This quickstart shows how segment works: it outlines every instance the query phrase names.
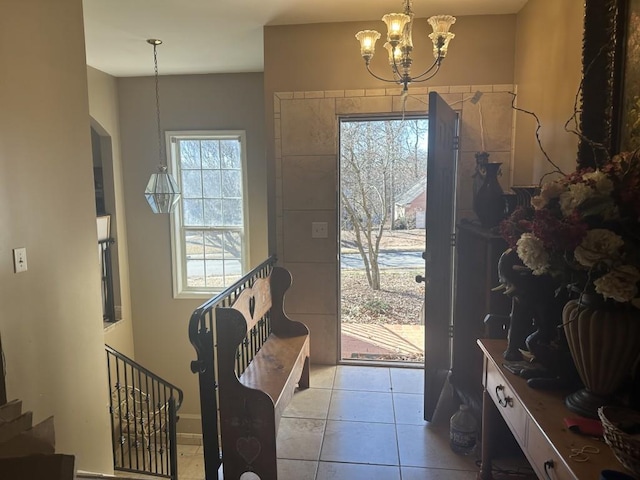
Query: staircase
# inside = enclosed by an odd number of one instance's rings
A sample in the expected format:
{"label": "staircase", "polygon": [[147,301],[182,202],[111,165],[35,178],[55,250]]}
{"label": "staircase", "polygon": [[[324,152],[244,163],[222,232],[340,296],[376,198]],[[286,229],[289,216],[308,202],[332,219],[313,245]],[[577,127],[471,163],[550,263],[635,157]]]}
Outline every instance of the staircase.
{"label": "staircase", "polygon": [[114,470],[125,473],[116,477],[75,471],[75,456],[55,454],[55,434],[53,416],[35,425],[31,422],[34,414],[22,411],[22,401],[16,400],[0,405],[0,479],[41,480],[108,479],[129,480],[145,478],[162,478],[177,480],[177,441],[176,436],[177,412],[183,400],[183,391],[105,344],[109,380],[112,447]]}
{"label": "staircase", "polygon": [[74,466],[75,456],[55,454],[55,436],[53,416],[35,425],[32,424],[33,413],[29,411],[23,413],[21,400],[14,400],[0,406],[0,466],[1,478],[28,480],[44,479],[53,480],[74,480]]}

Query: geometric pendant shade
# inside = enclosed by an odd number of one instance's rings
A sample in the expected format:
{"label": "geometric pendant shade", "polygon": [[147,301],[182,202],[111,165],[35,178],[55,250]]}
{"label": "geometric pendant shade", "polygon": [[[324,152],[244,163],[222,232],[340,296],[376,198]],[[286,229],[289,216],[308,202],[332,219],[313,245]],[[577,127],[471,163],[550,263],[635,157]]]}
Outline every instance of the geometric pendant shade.
{"label": "geometric pendant shade", "polygon": [[180,198],[180,192],[174,178],[167,171],[167,167],[163,165],[159,165],[157,173],[152,174],[145,190],[145,196],[154,214],[155,213],[171,213]]}

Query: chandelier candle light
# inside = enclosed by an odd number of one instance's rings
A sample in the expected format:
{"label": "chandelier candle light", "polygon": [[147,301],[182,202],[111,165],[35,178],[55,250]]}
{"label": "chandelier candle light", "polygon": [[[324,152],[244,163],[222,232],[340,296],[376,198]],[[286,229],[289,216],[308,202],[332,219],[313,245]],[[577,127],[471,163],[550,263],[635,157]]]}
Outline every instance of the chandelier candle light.
{"label": "chandelier candle light", "polygon": [[448,30],[456,20],[454,16],[446,15],[431,16],[428,21],[434,31],[429,36],[433,43],[433,53],[435,60],[425,71],[415,77],[411,77],[412,53],[413,49],[412,36],[412,27],[414,14],[411,9],[412,0],[404,0],[404,13],[392,13],[384,15],[382,19],[387,26],[387,41],[384,46],[389,54],[389,61],[393,78],[387,79],[379,76],[370,69],[370,62],[374,54],[376,41],[380,38],[381,34],[374,30],[365,30],[357,33],[356,38],[360,43],[362,56],[365,61],[367,69],[371,75],[382,81],[395,83],[403,86],[403,93],[408,92],[408,85],[413,82],[424,82],[434,77],[439,71],[442,61],[447,53],[449,42],[456,36]]}
{"label": "chandelier candle light", "polygon": [[155,213],[171,213],[175,207],[180,197],[180,192],[176,182],[172,175],[167,171],[167,167],[164,163],[164,152],[160,116],[159,86],[158,75],[157,46],[163,43],[157,39],[148,39],[147,42],[153,46],[155,81],[156,111],[159,160],[158,172],[151,175],[145,190],[145,196],[154,214]]}

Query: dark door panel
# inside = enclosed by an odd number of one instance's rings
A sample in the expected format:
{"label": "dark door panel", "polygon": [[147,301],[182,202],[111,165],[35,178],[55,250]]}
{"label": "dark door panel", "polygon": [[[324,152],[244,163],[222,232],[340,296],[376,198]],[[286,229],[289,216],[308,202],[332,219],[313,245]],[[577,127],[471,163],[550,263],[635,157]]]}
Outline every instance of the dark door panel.
{"label": "dark door panel", "polygon": [[426,267],[425,306],[425,374],[424,415],[427,422],[432,419],[441,392],[450,369],[450,343],[449,332],[452,315],[453,236],[455,221],[455,195],[457,152],[456,145],[458,116],[436,92],[430,92],[429,97],[429,127],[427,169]]}

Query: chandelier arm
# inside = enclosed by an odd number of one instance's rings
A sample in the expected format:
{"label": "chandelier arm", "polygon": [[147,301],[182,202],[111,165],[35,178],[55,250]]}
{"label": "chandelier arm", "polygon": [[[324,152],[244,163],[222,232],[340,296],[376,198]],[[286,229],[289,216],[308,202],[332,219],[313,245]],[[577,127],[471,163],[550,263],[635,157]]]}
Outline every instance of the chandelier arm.
{"label": "chandelier arm", "polygon": [[419,80],[413,79],[412,81],[416,83],[419,83],[427,81],[434,77],[438,72],[440,68],[440,65],[438,65],[435,71],[430,75],[424,78],[417,77],[421,79],[417,79]]}
{"label": "chandelier arm", "polygon": [[389,80],[379,76],[372,71],[369,64],[367,64],[366,67],[368,72],[374,77],[379,80],[390,83],[398,83],[398,80],[394,79]]}
{"label": "chandelier arm", "polygon": [[[443,57],[438,57],[424,72],[417,76],[412,79],[412,81],[419,82],[425,81],[433,77],[440,69]],[[426,78],[421,78],[423,77],[431,72],[435,67],[435,72],[431,75]]]}

